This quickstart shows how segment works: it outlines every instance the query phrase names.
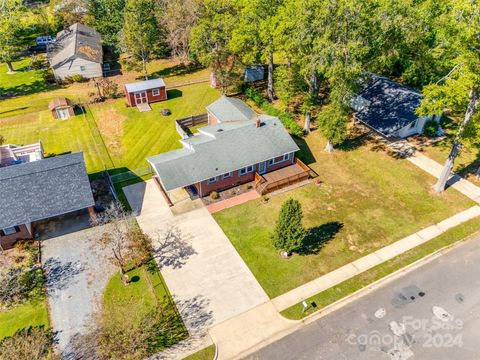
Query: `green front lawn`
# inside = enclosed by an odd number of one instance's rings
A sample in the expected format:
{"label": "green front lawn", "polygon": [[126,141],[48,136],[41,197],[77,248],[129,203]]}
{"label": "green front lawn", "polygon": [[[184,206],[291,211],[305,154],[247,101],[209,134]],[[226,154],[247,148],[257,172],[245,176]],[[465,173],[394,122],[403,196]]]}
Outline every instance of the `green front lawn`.
{"label": "green front lawn", "polygon": [[[325,142],[317,131],[308,136],[305,143],[299,141],[302,150],[300,156],[319,176],[323,182],[321,186],[310,185],[272,197],[266,205],[259,199],[217,213],[213,215],[269,296],[273,298],[314,279],[386,245],[390,244],[423,228],[436,223],[475,204],[452,188],[441,195],[436,195],[431,189],[435,179],[407,161],[396,159],[360,140],[350,142],[341,150],[328,154],[323,151]],[[303,224],[313,232],[310,241],[299,254],[294,254],[290,260],[281,259],[269,236],[274,226],[281,204],[290,197],[296,198],[301,202],[305,216]]]}
{"label": "green front lawn", "polygon": [[[281,312],[282,315],[290,319],[300,319],[331,304],[380,279],[440,249],[451,245],[460,240],[465,238],[474,233],[480,231],[480,218],[474,218],[445,232],[445,233],[433,239],[390,260],[364,272],[335,286],[305,300],[310,306],[304,313],[303,310],[303,304],[299,303]],[[316,307],[311,307],[312,302],[316,303]]]}
{"label": "green front lawn", "polygon": [[[171,150],[180,147],[179,136],[175,129],[174,120],[183,117],[205,112],[205,107],[219,97],[218,91],[210,87],[208,83],[200,83],[169,91],[169,99],[163,102],[152,104],[152,112],[140,113],[137,108],[126,108],[124,98],[108,101],[101,104],[89,105],[87,111],[87,117],[90,127],[81,115],[64,121],[53,119],[49,111],[44,108],[40,111],[10,117],[0,118],[0,134],[4,136],[6,143],[25,144],[41,141],[47,154],[60,154],[66,152],[83,151],[85,158],[88,172],[92,173],[103,170],[103,162],[109,168],[116,168],[118,173],[127,170],[137,171],[147,167],[146,157]],[[160,114],[162,108],[170,108],[172,115],[164,117]],[[92,129],[98,146],[95,145],[90,128]],[[22,96],[24,103],[29,106],[29,102]],[[50,94],[54,92],[48,92],[44,94]],[[80,86],[85,84],[75,84]],[[16,99],[4,100],[11,101]]]}
{"label": "green front lawn", "polygon": [[0,340],[6,337],[11,336],[20,330],[30,327],[43,327],[48,330],[49,326],[49,322],[47,308],[46,298],[43,298],[30,301],[24,304],[19,305],[5,311],[0,311]]}
{"label": "green front lawn", "polygon": [[[178,312],[166,285],[154,261],[152,259],[149,264],[130,270],[127,275],[131,281],[126,287],[122,282],[119,274],[114,275],[110,280],[105,289],[103,305],[103,315],[110,321],[117,321],[119,327],[135,328],[141,326],[146,316],[156,309],[160,309],[163,324],[159,324],[160,327],[168,328],[168,333],[164,334],[165,338],[160,341],[156,339],[154,344],[150,344],[149,348],[153,353],[160,351],[166,346],[170,346],[188,337],[188,333]],[[125,314],[127,308],[129,309],[127,318]]]}

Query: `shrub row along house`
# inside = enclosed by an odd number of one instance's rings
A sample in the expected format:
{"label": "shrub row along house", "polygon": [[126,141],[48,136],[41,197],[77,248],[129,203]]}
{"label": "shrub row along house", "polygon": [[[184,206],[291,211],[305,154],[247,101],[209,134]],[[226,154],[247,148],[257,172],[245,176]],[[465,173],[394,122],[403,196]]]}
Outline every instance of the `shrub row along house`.
{"label": "shrub row along house", "polygon": [[310,170],[294,157],[299,149],[278,118],[266,115],[258,115],[241,100],[223,96],[207,107],[209,125],[201,128],[197,135],[180,140],[183,148],[154,156],[147,159],[155,173],[155,178],[163,192],[168,196],[171,191],[180,188],[188,188],[200,196],[205,196],[214,191],[221,191],[245,183],[255,181],[257,190],[262,194],[270,187],[308,179]]}
{"label": "shrub row along house", "polygon": [[43,158],[43,150],[41,144],[33,144],[26,146],[5,145],[0,147],[0,249],[7,249],[12,247],[17,240],[33,238],[35,222],[79,211],[87,211],[94,213],[94,201],[82,153],[74,153],[47,158]]}
{"label": "shrub row along house", "polygon": [[[413,135],[422,133],[426,123],[433,117],[420,117],[416,114],[416,110],[420,105],[422,97],[418,91],[383,77],[373,74],[371,80],[368,84],[359,94],[354,100],[352,106],[355,111],[355,119],[361,122],[381,135],[389,139],[404,138]],[[441,116],[434,116],[433,118],[438,122]]]}
{"label": "shrub row along house", "polygon": [[59,32],[57,35],[56,41],[47,45],[47,58],[54,73],[55,79],[60,80],[77,75],[81,75],[84,78],[103,77],[103,52],[101,38],[100,34],[92,28],[79,23],[75,23],[68,28]]}

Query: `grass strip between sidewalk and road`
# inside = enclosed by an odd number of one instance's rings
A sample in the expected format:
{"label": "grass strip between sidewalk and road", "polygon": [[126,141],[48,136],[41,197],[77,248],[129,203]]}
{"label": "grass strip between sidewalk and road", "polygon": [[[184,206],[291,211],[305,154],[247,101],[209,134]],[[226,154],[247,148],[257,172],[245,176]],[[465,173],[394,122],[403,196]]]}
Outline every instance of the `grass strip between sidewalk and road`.
{"label": "grass strip between sidewalk and road", "polygon": [[[438,250],[451,245],[461,240],[472,236],[480,231],[480,218],[477,217],[446,231],[441,235],[388,261],[374,267],[337,285],[319,293],[305,300],[309,304],[309,308],[302,313],[303,307],[302,301],[280,312],[285,318],[296,320],[301,319],[349,295],[398,270],[417,261]],[[315,302],[315,306],[311,305]]]}
{"label": "grass strip between sidewalk and road", "polygon": [[216,348],[214,344],[213,344],[191,355],[184,358],[183,360],[213,360],[214,356],[215,356],[215,350]]}

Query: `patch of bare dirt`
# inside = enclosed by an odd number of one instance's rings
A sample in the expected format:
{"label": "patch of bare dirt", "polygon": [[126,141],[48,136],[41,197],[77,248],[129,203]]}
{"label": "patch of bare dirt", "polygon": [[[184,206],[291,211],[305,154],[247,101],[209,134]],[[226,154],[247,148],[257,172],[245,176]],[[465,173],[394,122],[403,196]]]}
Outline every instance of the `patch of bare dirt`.
{"label": "patch of bare dirt", "polygon": [[96,118],[98,128],[105,140],[107,146],[109,150],[115,154],[120,154],[122,145],[121,142],[123,134],[123,124],[126,119],[126,116],[119,114],[112,106],[107,107],[98,109],[95,115],[95,120]]}

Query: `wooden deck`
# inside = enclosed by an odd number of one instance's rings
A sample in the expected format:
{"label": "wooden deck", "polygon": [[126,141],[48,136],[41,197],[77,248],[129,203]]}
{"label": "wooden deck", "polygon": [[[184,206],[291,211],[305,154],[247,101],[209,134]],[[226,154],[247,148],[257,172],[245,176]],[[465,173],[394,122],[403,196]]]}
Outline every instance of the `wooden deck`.
{"label": "wooden deck", "polygon": [[310,170],[304,163],[297,159],[295,163],[289,166],[261,175],[257,173],[255,175],[255,187],[258,193],[262,195],[279,189],[308,179],[310,175]]}

